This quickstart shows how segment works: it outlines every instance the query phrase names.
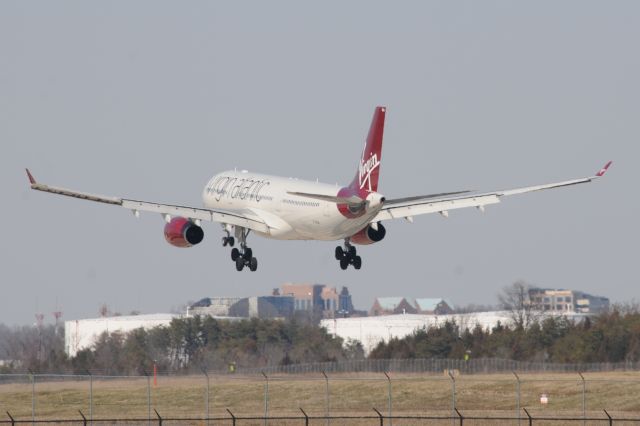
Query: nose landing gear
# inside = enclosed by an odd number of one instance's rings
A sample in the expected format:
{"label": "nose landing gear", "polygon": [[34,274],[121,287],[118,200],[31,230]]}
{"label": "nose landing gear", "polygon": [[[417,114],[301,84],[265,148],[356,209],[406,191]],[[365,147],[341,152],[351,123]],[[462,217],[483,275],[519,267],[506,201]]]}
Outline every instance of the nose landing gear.
{"label": "nose landing gear", "polygon": [[335,257],[339,262],[341,270],[346,270],[350,264],[357,270],[361,269],[362,261],[361,257],[357,255],[357,251],[355,246],[351,245],[349,238],[345,238],[344,248],[341,246],[336,247],[335,252]]}

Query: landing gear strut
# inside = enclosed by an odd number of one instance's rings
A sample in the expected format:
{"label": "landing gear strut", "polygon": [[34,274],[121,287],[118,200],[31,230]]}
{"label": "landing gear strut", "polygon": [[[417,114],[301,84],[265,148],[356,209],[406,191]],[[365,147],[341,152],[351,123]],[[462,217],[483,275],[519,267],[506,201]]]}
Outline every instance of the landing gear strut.
{"label": "landing gear strut", "polygon": [[335,252],[335,257],[339,262],[340,266],[342,270],[346,270],[350,264],[357,270],[361,269],[362,264],[362,260],[360,256],[357,255],[356,247],[351,244],[349,238],[345,238],[344,248],[341,246],[336,247]]}
{"label": "landing gear strut", "polygon": [[[240,248],[233,248],[231,251],[231,258],[235,265],[237,271],[242,271],[246,265],[252,272],[257,270],[258,263],[257,258],[253,257],[252,249],[246,245],[246,240],[251,230],[240,227],[235,227],[235,235],[239,242]],[[223,238],[223,245],[226,245],[225,240],[232,247],[234,244],[234,237],[230,237],[227,230],[228,236]]]}

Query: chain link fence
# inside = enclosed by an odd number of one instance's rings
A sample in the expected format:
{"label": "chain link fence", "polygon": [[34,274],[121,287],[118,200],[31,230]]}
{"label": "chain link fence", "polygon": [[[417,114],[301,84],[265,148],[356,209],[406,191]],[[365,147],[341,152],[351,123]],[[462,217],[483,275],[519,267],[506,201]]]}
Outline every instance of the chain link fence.
{"label": "chain link fence", "polygon": [[238,372],[248,374],[259,374],[263,372],[270,374],[296,374],[317,373],[370,372],[381,373],[389,371],[411,373],[437,373],[447,370],[457,370],[466,374],[495,373],[516,371],[521,372],[555,372],[560,373],[634,371],[640,371],[640,362],[634,362],[630,361],[614,363],[558,363],[519,361],[497,358],[479,358],[466,361],[462,359],[367,359],[337,362],[309,363],[270,366],[262,368],[238,367]]}
{"label": "chain link fence", "polygon": [[367,360],[342,363],[307,364],[259,369],[238,368],[234,374],[208,371],[190,375],[168,374],[129,376],[111,376],[92,374],[0,374],[0,414],[0,423],[43,422],[57,419],[64,423],[129,424],[146,422],[157,424],[234,424],[251,425],[312,424],[316,425],[365,424],[406,425],[427,424],[530,424],[552,424],[555,420],[568,424],[611,424],[615,421],[640,422],[640,374],[635,363],[571,365],[541,363],[538,370],[532,369],[536,364],[502,360]]}

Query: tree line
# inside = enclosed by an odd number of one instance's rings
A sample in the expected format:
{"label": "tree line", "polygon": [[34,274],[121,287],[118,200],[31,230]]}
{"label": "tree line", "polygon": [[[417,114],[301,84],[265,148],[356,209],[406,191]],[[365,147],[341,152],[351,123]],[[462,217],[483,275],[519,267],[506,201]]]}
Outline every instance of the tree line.
{"label": "tree line", "polygon": [[[9,328],[0,324],[0,373],[24,371],[43,372],[64,372],[104,374],[142,374],[150,372],[155,363],[159,371],[194,372],[203,368],[225,370],[231,363],[241,367],[259,367],[300,363],[340,361],[365,358],[362,344],[354,341],[346,342],[315,325],[295,320],[267,320],[253,319],[237,321],[217,320],[207,316],[175,319],[167,326],[148,330],[138,329],[126,334],[119,333],[103,334],[91,348],[81,350],[72,359],[65,355],[63,330],[54,326]],[[493,357],[526,361],[543,361],[565,363],[640,361],[640,312],[636,309],[614,309],[609,312],[575,322],[560,316],[537,318],[526,326],[516,323],[510,326],[498,324],[490,330],[477,326],[465,329],[452,320],[433,327],[417,330],[409,336],[379,343],[368,356],[373,359],[464,358],[465,354],[474,358]]]}
{"label": "tree line", "polygon": [[365,357],[361,344],[353,342],[343,345],[342,339],[331,336],[324,329],[308,323],[294,320],[287,321],[251,319],[236,321],[217,320],[208,316],[197,316],[175,319],[166,327],[157,327],[147,330],[140,328],[127,333],[103,333],[92,347],[79,351],[73,359],[65,356],[63,333],[56,333],[53,325],[40,329],[24,327],[12,331],[5,327],[0,327],[0,359],[13,360],[0,367],[0,372],[22,371],[47,372],[63,371],[84,374],[88,371],[108,375],[149,373],[155,364],[160,371],[191,372],[204,368],[220,370],[229,368],[229,364],[248,367],[256,367],[308,362],[328,362]]}
{"label": "tree line", "polygon": [[526,327],[516,322],[510,327],[499,323],[490,330],[477,325],[473,328],[462,330],[455,321],[448,321],[437,327],[421,329],[406,337],[392,339],[388,342],[382,342],[369,354],[370,358],[386,359],[401,358],[464,358],[466,354],[474,358],[483,358],[492,357],[524,361],[568,363],[592,363],[605,362],[640,361],[640,313],[636,310],[627,311],[619,308],[615,308],[609,312],[593,317],[587,317],[580,321],[572,321],[563,316],[550,316],[533,319]]}

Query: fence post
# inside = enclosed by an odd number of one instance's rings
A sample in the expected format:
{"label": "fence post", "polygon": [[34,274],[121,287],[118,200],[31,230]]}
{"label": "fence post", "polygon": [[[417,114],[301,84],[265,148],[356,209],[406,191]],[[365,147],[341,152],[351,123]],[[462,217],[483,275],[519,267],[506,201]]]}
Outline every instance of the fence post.
{"label": "fence post", "polygon": [[606,409],[603,409],[604,412],[608,418],[609,422],[609,425],[612,426],[613,424],[613,420],[612,416],[608,413]]}
{"label": "fence post", "polygon": [[[268,403],[269,383],[269,379],[267,375],[263,371],[261,372],[265,379],[264,396],[264,422],[265,426],[267,425],[268,411]],[[234,419],[234,423],[235,425],[235,421]]]}
{"label": "fence post", "polygon": [[388,373],[387,372],[383,372],[386,377],[388,381],[388,401],[389,421],[389,425],[392,426],[392,388],[391,379]]}
{"label": "fence post", "polygon": [[30,369],[28,369],[31,378],[32,386],[32,424],[35,424],[35,412],[36,408],[35,404],[35,373]]}
{"label": "fence post", "polygon": [[533,418],[532,417],[529,413],[526,408],[523,408],[524,411],[528,417],[529,425],[530,426],[532,426],[533,422]]}
{"label": "fence post", "polygon": [[85,416],[84,415],[81,410],[78,410],[83,420],[83,425],[86,426],[87,424],[87,420]]}
{"label": "fence post", "polygon": [[93,423],[92,409],[93,405],[93,377],[90,371],[89,370],[85,370],[87,375],[89,375],[90,380],[89,393],[89,420],[92,425]]}
{"label": "fence post", "polygon": [[206,378],[206,404],[205,402],[206,410],[206,421],[207,425],[209,424],[210,410],[210,383],[209,376],[205,367],[202,367],[201,369]]}
{"label": "fence post", "polygon": [[155,413],[158,418],[158,422],[159,426],[162,426],[163,420],[156,409],[154,408]]}
{"label": "fence post", "polygon": [[309,418],[306,412],[300,407],[301,408],[299,408],[303,415],[304,415],[305,419],[305,426],[309,426]]}
{"label": "fence post", "polygon": [[148,425],[150,426],[151,422],[151,392],[150,377],[146,370],[143,370],[144,375],[146,376],[147,382],[147,398],[148,418]]}
{"label": "fence post", "polygon": [[235,426],[236,426],[236,418],[232,412],[227,408],[226,410],[230,415],[232,419],[232,425]]}
{"label": "fence post", "polygon": [[456,387],[455,378],[453,374],[452,375],[451,370],[448,370],[448,373],[452,381],[452,413],[451,411],[452,420],[455,415],[456,403]]}
{"label": "fence post", "polygon": [[329,425],[330,423],[329,414],[330,416],[330,405],[329,384],[329,380],[328,376],[323,369],[322,373],[325,378],[325,406],[326,404],[325,410],[326,424]]}
{"label": "fence post", "polygon": [[380,426],[384,426],[384,421],[383,416],[380,411],[373,407],[373,409],[377,414],[379,417],[379,424]]}
{"label": "fence post", "polygon": [[518,375],[515,371],[512,372],[516,378],[517,382],[516,387],[517,394],[516,399],[516,413],[518,421],[518,425],[520,426],[521,422],[520,403],[521,405],[521,384],[520,379]]}
{"label": "fence post", "polygon": [[586,423],[586,382],[584,377],[582,373],[578,372],[582,380],[582,401],[583,421],[583,425],[587,424]]}
{"label": "fence post", "polygon": [[15,420],[12,416],[7,410],[6,413],[7,414],[11,421],[11,425],[14,426],[15,426]]}
{"label": "fence post", "polygon": [[460,411],[456,408],[455,411],[459,417],[460,425],[460,426],[464,426],[463,425],[464,418]]}

